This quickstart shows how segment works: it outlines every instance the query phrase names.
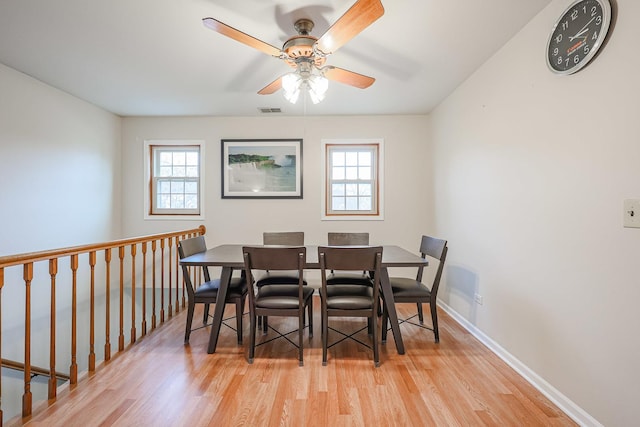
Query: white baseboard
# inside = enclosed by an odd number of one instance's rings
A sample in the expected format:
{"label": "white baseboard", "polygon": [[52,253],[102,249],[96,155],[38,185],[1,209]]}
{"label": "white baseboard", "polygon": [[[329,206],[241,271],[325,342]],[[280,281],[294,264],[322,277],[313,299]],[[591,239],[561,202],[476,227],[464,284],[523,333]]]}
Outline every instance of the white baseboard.
{"label": "white baseboard", "polygon": [[438,306],[501,359],[511,367],[527,381],[549,399],[560,409],[581,426],[590,427],[603,427],[603,425],[585,411],[511,354],[450,307],[441,301],[438,301]]}

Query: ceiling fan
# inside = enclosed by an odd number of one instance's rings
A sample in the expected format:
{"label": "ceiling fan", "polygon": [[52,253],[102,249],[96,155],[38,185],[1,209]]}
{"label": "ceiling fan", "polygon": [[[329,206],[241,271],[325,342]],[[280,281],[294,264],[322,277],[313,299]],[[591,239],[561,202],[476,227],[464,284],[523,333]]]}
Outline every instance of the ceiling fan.
{"label": "ceiling fan", "polygon": [[212,30],[284,61],[296,71],[281,76],[260,90],[258,94],[265,95],[274,93],[283,87],[286,99],[295,104],[301,89],[307,89],[313,102],[316,103],[323,99],[328,86],[327,79],[363,89],[372,85],[375,79],[355,72],[325,64],[327,56],[332,54],[384,14],[384,9],[380,0],[358,0],[319,38],[309,35],[315,24],[309,19],[298,19],[293,26],[299,34],[289,38],[281,49],[256,38],[210,17],[203,19],[204,25]]}

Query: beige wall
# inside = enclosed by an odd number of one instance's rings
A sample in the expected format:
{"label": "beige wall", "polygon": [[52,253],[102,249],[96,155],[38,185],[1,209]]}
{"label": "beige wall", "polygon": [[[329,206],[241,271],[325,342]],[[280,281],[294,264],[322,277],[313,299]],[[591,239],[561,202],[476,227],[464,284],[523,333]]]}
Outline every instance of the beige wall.
{"label": "beige wall", "polygon": [[[418,251],[420,234],[432,232],[433,222],[431,199],[431,169],[426,135],[427,129],[425,116],[390,116],[386,117],[314,117],[220,118],[206,117],[184,118],[126,118],[123,122],[123,218],[124,232],[128,235],[194,227],[202,223],[207,227],[207,241],[209,245],[234,242],[247,243],[261,243],[263,231],[303,230],[308,243],[326,243],[326,232],[331,231],[369,231],[372,243],[395,243]],[[321,221],[322,160],[321,138],[384,138],[385,174],[385,221]],[[222,138],[303,138],[303,200],[271,200],[221,199],[220,151]],[[143,171],[144,158],[143,145],[146,139],[199,139],[205,141],[205,221],[172,221],[144,220],[143,193],[145,183]]]}
{"label": "beige wall", "polygon": [[[640,309],[640,229],[622,228],[623,199],[640,197],[640,80],[638,76],[640,57],[636,54],[640,31],[636,19],[640,14],[640,1],[618,0],[619,16],[608,45],[590,66],[573,76],[560,77],[549,72],[545,63],[545,45],[552,25],[570,1],[554,1],[438,108],[430,117],[434,148],[436,231],[450,242],[449,263],[441,299],[464,320],[520,362],[587,413],[581,421],[612,426],[636,426],[639,418],[640,374],[636,365],[640,357]],[[484,297],[484,305],[474,305],[474,292]],[[580,408],[568,408],[579,414]]]}

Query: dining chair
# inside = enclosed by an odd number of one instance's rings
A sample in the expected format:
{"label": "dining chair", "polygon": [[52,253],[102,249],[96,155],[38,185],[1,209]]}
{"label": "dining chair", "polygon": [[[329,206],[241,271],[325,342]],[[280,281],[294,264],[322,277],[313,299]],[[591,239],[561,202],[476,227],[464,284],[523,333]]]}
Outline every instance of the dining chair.
{"label": "dining chair", "polygon": [[[419,250],[422,258],[431,257],[440,261],[432,284],[430,288],[423,283],[423,273],[424,267],[419,267],[415,279],[404,277],[390,277],[389,281],[392,289],[395,303],[417,303],[417,313],[406,319],[399,319],[399,323],[408,323],[426,329],[433,331],[436,343],[439,343],[439,337],[436,302],[440,281],[448,250],[447,245],[448,241],[428,236],[422,236],[421,242]],[[432,329],[424,325],[422,306],[423,303],[429,303],[432,321]],[[386,309],[383,309],[382,322],[382,343],[386,342],[388,318]],[[411,321],[417,315],[419,319],[419,324]]]}
{"label": "dining chair", "polygon": [[[299,247],[281,246],[243,246],[243,253],[244,264],[249,290],[250,332],[250,340],[248,360],[250,364],[254,361],[256,342],[256,325],[258,316],[268,317],[277,316],[298,318],[298,329],[284,334],[271,327],[279,336],[278,338],[284,338],[298,348],[299,366],[303,366],[303,337],[305,308],[308,312],[309,322],[309,338],[313,337],[313,287],[304,286],[303,275],[306,259],[306,249],[303,245]],[[293,284],[287,279],[281,282],[273,281],[260,287],[255,286],[255,275],[268,271],[292,271],[295,270],[298,278],[297,283]],[[292,333],[298,331],[298,341],[297,345],[286,336]]]}
{"label": "dining chair", "polygon": [[[200,303],[204,304],[203,327],[208,326],[207,322],[209,315],[209,306],[216,303],[218,291],[220,284],[220,279],[211,279],[207,267],[203,266],[201,270],[204,276],[204,282],[198,286],[194,286],[191,273],[188,266],[182,265],[183,276],[188,296],[188,303],[187,320],[184,343],[188,343],[191,331],[193,316],[195,308],[195,304]],[[247,284],[244,276],[240,277],[232,277],[228,289],[225,301],[228,304],[235,304],[236,312],[236,324],[237,340],[238,344],[242,344],[242,319],[246,296],[248,292]],[[204,235],[178,241],[178,250],[180,259],[202,252],[207,251]],[[223,321],[223,323],[233,329],[233,328]]]}
{"label": "dining chair", "polygon": [[[377,318],[379,301],[380,275],[383,247],[379,246],[362,246],[358,247],[350,246],[321,246],[317,248],[322,280],[320,292],[321,302],[323,365],[327,365],[327,353],[329,348],[349,338],[363,345],[373,349],[374,366],[379,367],[379,355],[377,325]],[[341,272],[354,270],[373,272],[372,278],[369,278],[370,284],[363,284],[357,285],[350,282],[341,283],[336,281],[329,286],[328,277],[331,271]],[[347,334],[328,326],[330,317],[367,317],[367,326],[351,334]],[[355,338],[353,334],[370,327],[372,342],[371,346]],[[345,337],[329,345],[328,336],[329,329],[339,333]]]}
{"label": "dining chair", "polygon": [[[304,232],[263,232],[263,245],[296,246],[304,246]],[[259,287],[273,283],[288,283],[295,284],[299,281],[297,271],[279,271],[277,275],[269,271],[265,271],[256,281],[256,286]],[[258,317],[258,326],[262,326],[264,334],[268,332],[268,322],[267,317]],[[307,285],[307,281],[303,278],[304,285]]]}

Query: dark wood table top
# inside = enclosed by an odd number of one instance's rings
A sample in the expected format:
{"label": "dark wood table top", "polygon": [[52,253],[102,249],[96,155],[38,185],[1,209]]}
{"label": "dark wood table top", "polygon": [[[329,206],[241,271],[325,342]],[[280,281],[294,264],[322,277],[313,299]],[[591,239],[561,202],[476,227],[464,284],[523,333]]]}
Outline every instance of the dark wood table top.
{"label": "dark wood table top", "polygon": [[[179,261],[184,265],[230,267],[236,269],[240,269],[244,267],[242,252],[242,247],[252,245],[234,244],[224,244],[209,249],[205,252],[194,254]],[[407,250],[395,245],[383,245],[382,267],[398,267],[427,266],[429,261]],[[305,268],[312,269],[319,269],[317,245],[305,245],[307,251]]]}

